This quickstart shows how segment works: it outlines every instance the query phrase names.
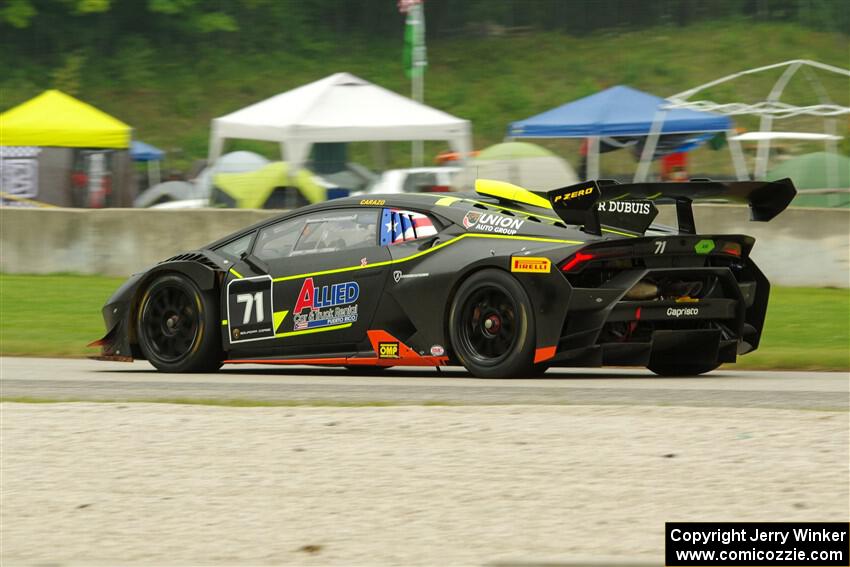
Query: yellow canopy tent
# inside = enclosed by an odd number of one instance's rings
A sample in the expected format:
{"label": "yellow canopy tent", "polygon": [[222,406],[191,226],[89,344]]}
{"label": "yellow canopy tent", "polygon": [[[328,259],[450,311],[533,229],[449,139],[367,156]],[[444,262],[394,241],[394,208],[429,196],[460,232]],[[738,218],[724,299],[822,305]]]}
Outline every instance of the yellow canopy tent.
{"label": "yellow canopy tent", "polygon": [[[129,152],[132,128],[128,125],[92,106],[56,90],[48,90],[30,100],[8,110],[0,115],[0,158],[4,172],[0,188],[0,205],[5,205],[19,197],[58,206],[101,207],[131,206],[136,192]],[[18,159],[21,152],[27,153],[27,159]]]}
{"label": "yellow canopy tent", "polygon": [[126,149],[130,146],[131,127],[115,118],[90,105],[57,90],[49,90],[29,100],[0,114],[0,146],[11,146],[73,147]]}

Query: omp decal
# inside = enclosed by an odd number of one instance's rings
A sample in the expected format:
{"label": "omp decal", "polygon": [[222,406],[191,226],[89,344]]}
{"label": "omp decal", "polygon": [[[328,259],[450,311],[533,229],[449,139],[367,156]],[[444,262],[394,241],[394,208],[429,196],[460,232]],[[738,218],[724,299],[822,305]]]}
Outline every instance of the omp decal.
{"label": "omp decal", "polygon": [[293,312],[293,330],[297,331],[322,327],[337,326],[356,322],[358,317],[358,306],[356,302],[359,297],[360,288],[357,282],[352,281],[316,287],[312,277],[308,277],[302,284]]}
{"label": "omp decal", "polygon": [[589,187],[561,195],[554,196],[553,202],[557,202],[569,200],[583,196],[592,194],[594,190],[594,186],[589,186]]}
{"label": "omp decal", "polygon": [[233,268],[230,268],[229,272],[235,276],[235,277],[239,278],[243,278],[243,276]]}
{"label": "omp decal", "polygon": [[542,257],[512,257],[511,262],[511,272],[524,273],[549,273],[551,268],[551,262],[548,258]]}
{"label": "omp decal", "polygon": [[699,316],[699,307],[675,308],[671,307],[667,309],[666,314],[668,317],[672,317],[677,318],[685,316]]}
{"label": "omp decal", "polygon": [[463,200],[456,197],[442,197],[435,202],[435,205],[440,206],[449,206],[456,202]]}
{"label": "omp decal", "polygon": [[550,346],[548,347],[543,347],[535,349],[534,363],[542,362],[550,359],[555,356],[557,347],[555,346]]}
{"label": "omp decal", "polygon": [[[348,359],[349,364],[384,365],[393,366],[397,365],[402,366],[438,366],[445,365],[448,361],[447,357],[421,355],[412,349],[388,332],[381,330],[368,330],[367,334],[373,349],[376,354],[376,358],[371,359],[358,358],[356,357]],[[397,357],[385,359],[380,358],[380,352],[381,344],[394,344],[398,345]]]}
{"label": "omp decal", "polygon": [[[250,359],[241,359],[225,360],[224,363],[244,364],[248,363],[257,364],[305,364],[343,366],[442,366],[448,364],[448,357],[440,355],[421,355],[406,345],[388,332],[380,330],[368,330],[367,334],[375,354],[367,357],[362,356],[315,358]],[[381,344],[388,345],[397,345],[397,357],[380,358]],[[329,329],[316,329],[317,332]]]}
{"label": "omp decal", "polygon": [[399,359],[399,342],[378,342],[378,358],[383,359]]}
{"label": "omp decal", "polygon": [[482,232],[512,235],[516,234],[523,225],[525,221],[517,218],[500,215],[499,214],[470,211],[463,217],[463,226],[470,230],[474,229]]}
{"label": "omp decal", "polygon": [[443,346],[439,345],[434,345],[430,348],[430,352],[432,356],[442,356],[445,354],[445,350]]}
{"label": "omp decal", "polygon": [[434,252],[440,249],[453,244],[465,238],[489,238],[560,244],[583,244],[583,241],[569,240],[527,236],[514,236],[490,234],[470,233],[465,233],[445,242],[439,244],[423,251],[402,258],[380,262],[373,263],[366,266],[359,265],[327,270],[280,277],[274,278],[274,282],[286,281],[346,272],[365,269],[369,269],[406,262]]}
{"label": "omp decal", "polygon": [[358,204],[368,206],[382,206],[387,202],[383,199],[364,199]]}

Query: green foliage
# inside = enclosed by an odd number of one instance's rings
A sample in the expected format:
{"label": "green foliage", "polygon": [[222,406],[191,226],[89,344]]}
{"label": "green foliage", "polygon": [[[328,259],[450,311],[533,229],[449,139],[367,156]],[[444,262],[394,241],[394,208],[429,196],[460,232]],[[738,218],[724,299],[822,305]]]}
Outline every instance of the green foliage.
{"label": "green foliage", "polygon": [[156,77],[156,63],[157,53],[146,39],[140,36],[129,36],[120,41],[120,46],[111,61],[112,75],[118,78],[120,83],[137,85],[140,89],[154,81]]}
{"label": "green foliage", "polygon": [[111,0],[77,0],[76,5],[76,11],[81,14],[102,13],[108,12],[111,7]]}
{"label": "green foliage", "polygon": [[65,56],[63,65],[57,68],[52,72],[51,77],[52,87],[71,95],[79,95],[81,88],[81,75],[82,69],[86,61],[86,56],[80,51],[70,53]]}
{"label": "green foliage", "polygon": [[35,8],[32,4],[31,0],[6,0],[4,7],[0,8],[0,21],[9,25],[15,28],[22,29],[29,27],[37,12]]}

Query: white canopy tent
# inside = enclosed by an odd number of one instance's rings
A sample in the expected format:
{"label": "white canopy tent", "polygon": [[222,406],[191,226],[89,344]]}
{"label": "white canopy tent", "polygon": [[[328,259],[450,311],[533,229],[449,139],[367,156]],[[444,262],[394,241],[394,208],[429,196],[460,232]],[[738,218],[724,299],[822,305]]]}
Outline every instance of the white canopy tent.
{"label": "white canopy tent", "polygon": [[275,96],[213,120],[211,130],[209,161],[212,165],[221,154],[226,138],[273,141],[280,144],[283,159],[291,165],[290,171],[296,171],[307,160],[312,144],[322,142],[444,140],[461,156],[466,156],[471,150],[471,129],[470,122],[425,105],[347,73],[338,73]]}

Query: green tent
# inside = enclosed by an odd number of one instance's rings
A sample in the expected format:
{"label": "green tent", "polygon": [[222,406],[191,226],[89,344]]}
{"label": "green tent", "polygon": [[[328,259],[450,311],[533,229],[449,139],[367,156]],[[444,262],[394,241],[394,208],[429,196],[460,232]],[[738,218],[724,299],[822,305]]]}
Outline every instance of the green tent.
{"label": "green tent", "polygon": [[[805,190],[812,189],[850,189],[850,158],[842,155],[824,152],[815,152],[798,156],[783,162],[767,173],[767,180],[775,180],[785,178],[791,178],[799,192],[792,204],[796,206],[819,207],[850,207],[850,194],[846,193],[807,195]],[[830,171],[834,171],[837,183],[829,183]]]}

